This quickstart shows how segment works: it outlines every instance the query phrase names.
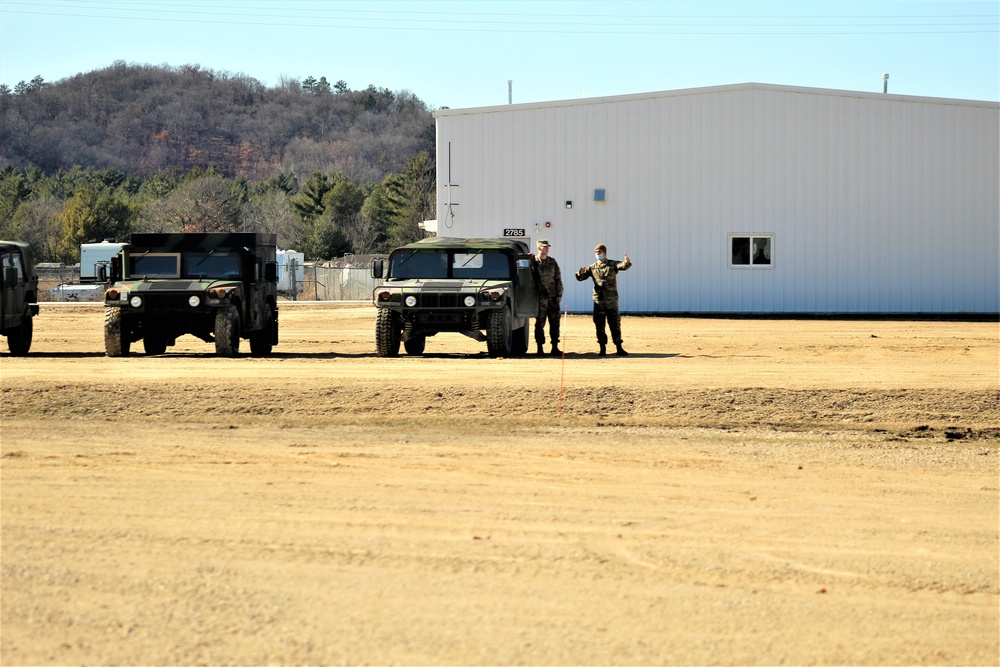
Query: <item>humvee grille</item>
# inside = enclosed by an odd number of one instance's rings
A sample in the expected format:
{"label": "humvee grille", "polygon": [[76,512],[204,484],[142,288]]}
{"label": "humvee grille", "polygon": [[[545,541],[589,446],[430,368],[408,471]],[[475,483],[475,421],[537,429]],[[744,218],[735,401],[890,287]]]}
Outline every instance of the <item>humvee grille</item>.
{"label": "humvee grille", "polygon": [[470,320],[468,313],[456,312],[458,313],[416,313],[415,320],[418,324],[425,325],[466,325]]}
{"label": "humvee grille", "polygon": [[460,295],[456,293],[439,293],[429,292],[418,295],[418,307],[423,308],[455,308],[460,307],[460,303],[464,307],[463,301],[465,295]]}
{"label": "humvee grille", "polygon": [[172,293],[168,294],[154,293],[147,293],[143,295],[144,303],[147,309],[192,309],[188,303],[189,293],[179,294]]}

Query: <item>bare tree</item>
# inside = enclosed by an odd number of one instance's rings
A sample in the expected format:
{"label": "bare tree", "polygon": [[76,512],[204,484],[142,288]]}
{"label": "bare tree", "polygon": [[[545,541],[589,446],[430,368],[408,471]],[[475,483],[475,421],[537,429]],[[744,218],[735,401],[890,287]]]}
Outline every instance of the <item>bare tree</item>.
{"label": "bare tree", "polygon": [[249,232],[272,233],[277,235],[278,246],[284,249],[295,249],[293,246],[303,233],[301,220],[293,211],[287,196],[279,190],[270,189],[260,194],[252,195],[248,201],[243,205],[242,218],[242,229]]}
{"label": "bare tree", "polygon": [[219,175],[209,175],[194,179],[183,184],[172,192],[164,199],[146,208],[141,225],[143,231],[172,232],[226,232],[237,231],[240,227],[241,203],[228,182]]}
{"label": "bare tree", "polygon": [[344,226],[348,241],[355,254],[370,254],[376,251],[381,235],[381,228],[375,219],[362,213],[351,217]]}

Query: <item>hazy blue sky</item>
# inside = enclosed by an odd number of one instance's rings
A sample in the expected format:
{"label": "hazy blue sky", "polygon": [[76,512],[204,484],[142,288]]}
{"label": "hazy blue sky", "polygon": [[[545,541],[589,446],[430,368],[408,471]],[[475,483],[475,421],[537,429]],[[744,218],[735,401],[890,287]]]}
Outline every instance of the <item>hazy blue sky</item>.
{"label": "hazy blue sky", "polygon": [[889,93],[1000,101],[1000,1],[795,2],[631,0],[493,1],[197,0],[0,0],[0,82],[11,86],[39,75],[50,83],[115,62],[177,66],[193,64],[215,71],[246,74],[273,88],[283,78],[325,77],[332,83],[342,79],[353,89],[374,86],[413,92],[431,107],[457,108],[508,103],[508,80],[513,80],[514,103],[613,95],[750,82],[881,92],[883,73],[889,73]]}

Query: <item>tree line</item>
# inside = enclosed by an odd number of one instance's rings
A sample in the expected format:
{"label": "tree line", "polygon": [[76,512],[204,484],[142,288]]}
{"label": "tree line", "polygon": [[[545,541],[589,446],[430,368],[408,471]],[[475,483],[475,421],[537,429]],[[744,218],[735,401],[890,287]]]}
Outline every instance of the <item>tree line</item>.
{"label": "tree line", "polygon": [[39,262],[78,262],[81,243],[111,239],[126,241],[132,232],[259,232],[276,234],[279,247],[303,252],[309,260],[329,259],[352,254],[384,253],[395,246],[423,238],[419,223],[434,216],[435,173],[433,163],[427,151],[409,158],[399,172],[390,174],[377,183],[357,184],[340,172],[314,172],[301,185],[295,175],[281,172],[262,182],[252,183],[243,177],[227,178],[213,166],[144,177],[131,176],[119,170],[76,167],[47,176],[36,167],[20,170],[8,165],[0,170],[0,238],[31,242]]}
{"label": "tree line", "polygon": [[435,215],[434,122],[426,106],[412,94],[370,87],[353,92],[343,80],[331,85],[324,77],[282,81],[277,88],[266,89],[253,79],[189,66],[174,68],[118,64],[49,85],[37,77],[12,89],[0,83],[0,238],[28,240],[35,247],[39,261],[77,262],[80,243],[110,238],[125,240],[131,232],[206,231],[275,232],[281,247],[304,252],[309,259],[328,259],[345,255],[381,252],[423,236],[418,223]]}

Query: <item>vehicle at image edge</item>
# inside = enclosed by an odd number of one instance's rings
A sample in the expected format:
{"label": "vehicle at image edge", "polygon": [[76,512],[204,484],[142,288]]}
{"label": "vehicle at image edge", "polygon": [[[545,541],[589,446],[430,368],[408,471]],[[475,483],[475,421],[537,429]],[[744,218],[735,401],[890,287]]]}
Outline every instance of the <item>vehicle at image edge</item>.
{"label": "vehicle at image edge", "polygon": [[37,301],[38,287],[38,279],[32,250],[29,243],[18,241],[0,241],[0,333],[6,337],[9,350],[13,356],[27,355],[31,347],[33,332],[33,317],[39,313],[39,306]]}
{"label": "vehicle at image edge", "polygon": [[111,357],[128,356],[132,343],[142,340],[145,354],[163,354],[181,335],[190,334],[214,345],[217,355],[231,357],[239,354],[240,338],[248,339],[253,356],[267,356],[278,342],[276,235],[253,233],[168,233],[164,234],[134,234],[111,263],[111,284],[105,293],[105,316],[104,333],[106,354]]}
{"label": "vehicle at image edge", "polygon": [[525,241],[505,238],[454,238],[434,237],[396,248],[386,260],[376,259],[372,267],[372,276],[384,281],[373,290],[373,300],[377,308],[376,331],[376,351],[379,357],[397,356],[401,342],[408,355],[423,354],[427,338],[441,332],[457,332],[481,342],[486,342],[489,355],[493,358],[524,355],[528,348],[530,319],[536,316],[537,300],[535,265]]}

